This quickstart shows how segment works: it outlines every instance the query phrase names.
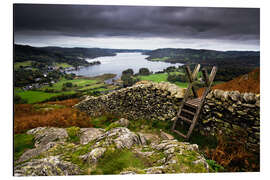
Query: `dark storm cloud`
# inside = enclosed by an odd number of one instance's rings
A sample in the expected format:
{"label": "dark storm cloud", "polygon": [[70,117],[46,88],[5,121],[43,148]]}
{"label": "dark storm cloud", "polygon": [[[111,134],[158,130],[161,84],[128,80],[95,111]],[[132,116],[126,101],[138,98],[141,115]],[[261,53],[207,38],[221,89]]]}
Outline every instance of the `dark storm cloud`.
{"label": "dark storm cloud", "polygon": [[152,37],[175,38],[187,38],[212,39],[255,40],[259,40],[259,26],[260,20],[259,9],[241,8],[195,8],[173,7],[135,6],[97,6],[75,5],[29,5],[17,4],[14,6],[15,18],[14,28],[15,34],[25,35],[29,34],[42,35],[58,35],[84,37],[109,37],[113,36],[134,37]]}

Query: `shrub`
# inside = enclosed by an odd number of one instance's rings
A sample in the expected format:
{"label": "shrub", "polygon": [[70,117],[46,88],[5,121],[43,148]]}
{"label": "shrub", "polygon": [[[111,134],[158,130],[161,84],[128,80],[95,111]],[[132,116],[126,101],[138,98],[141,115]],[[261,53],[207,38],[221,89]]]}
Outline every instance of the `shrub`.
{"label": "shrub", "polygon": [[64,87],[68,87],[69,88],[73,86],[74,85],[70,82],[67,82],[63,84]]}
{"label": "shrub", "polygon": [[133,69],[126,69],[128,70],[124,70],[122,73],[122,75],[133,75],[134,73]]}
{"label": "shrub", "polygon": [[122,74],[121,79],[123,82],[123,86],[126,87],[131,86],[140,80],[137,79],[139,78],[136,78],[130,75],[123,75]]}
{"label": "shrub", "polygon": [[259,160],[259,156],[253,153],[247,151],[246,146],[246,142],[245,138],[240,135],[238,135],[234,137],[226,137],[219,135],[218,138],[218,144],[216,148],[212,149],[206,148],[205,151],[206,155],[209,159],[213,160],[222,166],[227,170],[225,171],[233,172],[254,171],[259,171],[259,167],[260,165]]}
{"label": "shrub", "polygon": [[174,82],[187,82],[187,77],[185,75],[177,74],[173,74],[169,73],[167,79],[168,81],[173,83]]}
{"label": "shrub", "polygon": [[142,75],[149,75],[150,73],[149,69],[147,68],[140,68],[139,70],[139,74]]}

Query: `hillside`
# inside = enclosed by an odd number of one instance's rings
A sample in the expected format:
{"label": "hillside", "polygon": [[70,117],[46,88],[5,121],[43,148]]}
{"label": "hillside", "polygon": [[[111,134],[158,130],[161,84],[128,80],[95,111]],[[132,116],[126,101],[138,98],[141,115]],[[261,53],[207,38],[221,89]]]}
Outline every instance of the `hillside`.
{"label": "hillside", "polygon": [[224,63],[227,65],[243,63],[243,62],[249,65],[255,66],[259,65],[259,62],[260,52],[256,51],[221,51],[209,50],[201,49],[197,50],[197,49],[164,48],[162,49],[158,49],[144,53],[147,55],[149,55],[148,60],[155,61],[162,61],[174,63],[198,63],[207,65],[212,64],[220,65],[224,65]]}
{"label": "hillside", "polygon": [[[260,93],[260,68],[256,68],[256,69],[252,71],[247,74],[240,76],[230,81],[224,83],[218,84],[212,87],[212,89],[219,89],[229,91],[238,91],[241,93],[250,92],[258,94]],[[201,95],[203,91],[203,89],[199,89],[198,92],[199,95]]]}
{"label": "hillside", "polygon": [[33,46],[15,44],[14,47],[14,61],[17,62],[29,61],[34,61],[46,63],[59,62],[64,62],[74,66],[77,65],[87,65],[88,63],[83,59],[86,58],[93,58],[105,56],[115,56],[117,52],[118,53],[127,52],[147,52],[147,50],[134,49],[115,49],[93,48],[81,48],[77,47],[73,48],[53,47],[31,47]]}

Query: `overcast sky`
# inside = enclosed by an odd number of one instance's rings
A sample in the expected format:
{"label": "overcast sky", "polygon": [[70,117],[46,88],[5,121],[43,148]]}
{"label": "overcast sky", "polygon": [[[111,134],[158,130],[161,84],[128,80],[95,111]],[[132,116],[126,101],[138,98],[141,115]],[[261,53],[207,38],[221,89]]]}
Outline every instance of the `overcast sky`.
{"label": "overcast sky", "polygon": [[14,7],[14,37],[15,43],[36,46],[88,47],[113,48],[138,49],[177,48],[212,49],[219,50],[259,50],[260,30],[260,13],[259,9],[251,8],[200,8],[140,6],[101,6],[79,5],[30,5],[16,4]]}

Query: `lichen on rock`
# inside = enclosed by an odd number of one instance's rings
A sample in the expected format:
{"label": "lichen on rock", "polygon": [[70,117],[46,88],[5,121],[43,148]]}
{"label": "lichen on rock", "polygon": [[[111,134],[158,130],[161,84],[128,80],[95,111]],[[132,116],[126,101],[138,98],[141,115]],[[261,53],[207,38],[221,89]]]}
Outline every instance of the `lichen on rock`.
{"label": "lichen on rock", "polygon": [[[113,167],[118,174],[142,174],[165,173],[198,172],[209,172],[209,167],[205,166],[206,161],[199,151],[198,146],[174,140],[166,139],[168,140],[157,139],[148,144],[144,133],[135,133],[124,127],[117,127],[107,131],[101,129],[89,128],[79,130],[82,132],[79,136],[85,136],[89,135],[89,138],[85,137],[81,140],[79,144],[66,140],[54,138],[50,138],[45,141],[39,141],[43,138],[36,138],[36,141],[43,142],[35,148],[27,151],[21,156],[22,161],[15,166],[14,171],[16,176],[28,176],[69,175],[90,174],[94,173],[101,174],[103,173],[101,162],[104,163],[104,158],[111,157],[105,162],[113,163],[117,157],[120,164]],[[55,129],[43,128],[37,128],[29,131],[39,137],[47,132],[64,132],[64,128]],[[53,136],[59,136],[59,133],[54,133]],[[91,133],[98,132],[95,136]],[[119,157],[117,153],[123,153]],[[196,167],[194,170],[192,165]],[[48,142],[47,145],[43,143]]]}

